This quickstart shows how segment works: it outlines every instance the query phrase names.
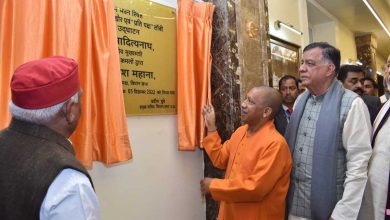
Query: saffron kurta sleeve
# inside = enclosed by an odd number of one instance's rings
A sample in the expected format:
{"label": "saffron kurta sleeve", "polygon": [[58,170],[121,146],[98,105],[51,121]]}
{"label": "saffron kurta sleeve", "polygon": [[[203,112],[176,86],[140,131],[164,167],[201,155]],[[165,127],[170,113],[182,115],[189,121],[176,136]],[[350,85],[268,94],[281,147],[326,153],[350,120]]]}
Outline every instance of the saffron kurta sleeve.
{"label": "saffron kurta sleeve", "polygon": [[242,126],[232,135],[231,139],[227,141],[222,145],[217,132],[210,133],[204,140],[203,146],[214,164],[221,168],[226,168],[225,179],[213,179],[210,185],[210,191],[213,199],[221,201],[221,206],[219,215],[219,219],[284,219],[285,199],[289,186],[292,163],[289,149],[285,140],[276,130],[272,122],[268,122],[253,135],[248,137],[246,134],[247,126]]}
{"label": "saffron kurta sleeve", "polygon": [[205,149],[210,159],[215,167],[222,169],[226,169],[228,163],[229,157],[229,150],[230,142],[228,139],[222,146],[221,141],[221,139],[217,131],[213,131],[215,132],[209,132],[207,137],[203,140],[203,146],[212,146],[205,148]]}

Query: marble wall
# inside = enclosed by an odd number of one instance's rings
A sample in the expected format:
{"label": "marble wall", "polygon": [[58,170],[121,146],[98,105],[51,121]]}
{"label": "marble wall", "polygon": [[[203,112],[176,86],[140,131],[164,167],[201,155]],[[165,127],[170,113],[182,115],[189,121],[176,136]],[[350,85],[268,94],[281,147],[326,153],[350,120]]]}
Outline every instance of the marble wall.
{"label": "marble wall", "polygon": [[[239,66],[237,43],[236,20],[234,2],[233,0],[214,0],[215,7],[213,21],[212,44],[212,54],[211,87],[212,93],[212,101],[216,111],[216,122],[219,133],[223,141],[227,140],[235,129],[240,126],[240,90],[239,77],[236,73]],[[204,175],[210,177],[223,178],[224,172],[213,167],[213,165],[205,153],[204,160],[205,166]],[[206,220],[213,220],[217,217],[219,204],[209,197],[206,200]]]}

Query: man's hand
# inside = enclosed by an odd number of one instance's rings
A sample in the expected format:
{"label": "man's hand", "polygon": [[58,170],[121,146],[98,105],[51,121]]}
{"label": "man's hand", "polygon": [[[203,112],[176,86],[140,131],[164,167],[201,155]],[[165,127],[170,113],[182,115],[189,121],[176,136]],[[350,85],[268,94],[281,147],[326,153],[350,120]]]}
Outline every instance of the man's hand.
{"label": "man's hand", "polygon": [[215,114],[214,109],[212,105],[205,105],[203,109],[203,115],[205,124],[207,128],[208,132],[212,132],[216,130],[215,119]]}
{"label": "man's hand", "polygon": [[209,187],[212,180],[212,178],[209,178],[208,177],[204,178],[204,179],[200,181],[201,191],[202,195],[205,195],[210,194],[210,191]]}

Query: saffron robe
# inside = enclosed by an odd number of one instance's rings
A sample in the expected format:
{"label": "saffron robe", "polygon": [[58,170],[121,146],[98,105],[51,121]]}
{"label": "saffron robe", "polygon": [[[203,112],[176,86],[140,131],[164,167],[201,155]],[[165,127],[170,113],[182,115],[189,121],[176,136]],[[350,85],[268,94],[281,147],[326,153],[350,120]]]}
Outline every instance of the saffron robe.
{"label": "saffron robe", "polygon": [[210,132],[207,137],[203,140],[203,146],[215,167],[222,169],[226,169],[225,179],[213,179],[209,187],[213,199],[220,201],[220,207],[218,220],[240,220],[244,219],[249,220],[283,220],[285,213],[285,200],[290,181],[290,174],[292,166],[292,161],[289,149],[285,140],[275,128],[273,121],[267,121],[256,133],[251,136],[247,136],[248,125],[240,126],[225,143],[221,145],[221,139],[217,132]]}

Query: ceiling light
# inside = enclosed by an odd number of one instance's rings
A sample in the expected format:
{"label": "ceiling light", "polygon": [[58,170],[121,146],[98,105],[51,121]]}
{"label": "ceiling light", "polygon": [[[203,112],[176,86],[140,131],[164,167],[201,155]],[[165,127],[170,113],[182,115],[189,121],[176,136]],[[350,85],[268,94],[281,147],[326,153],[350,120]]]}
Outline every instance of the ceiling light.
{"label": "ceiling light", "polygon": [[303,35],[304,34],[300,31],[296,29],[291,25],[285,23],[279,20],[278,19],[275,23],[275,29],[278,30],[282,27],[280,26],[282,26],[287,29],[299,35]]}
{"label": "ceiling light", "polygon": [[371,5],[368,1],[369,0],[363,0],[363,1],[366,5],[377,20],[388,35],[390,38],[390,32],[387,27],[379,16]]}

